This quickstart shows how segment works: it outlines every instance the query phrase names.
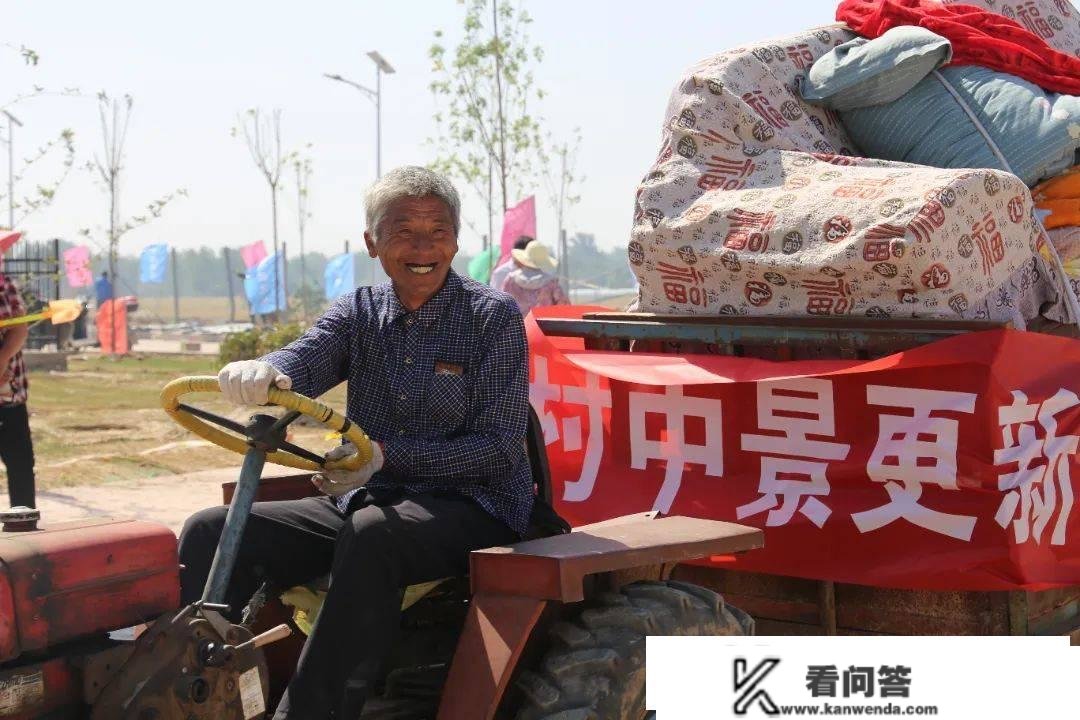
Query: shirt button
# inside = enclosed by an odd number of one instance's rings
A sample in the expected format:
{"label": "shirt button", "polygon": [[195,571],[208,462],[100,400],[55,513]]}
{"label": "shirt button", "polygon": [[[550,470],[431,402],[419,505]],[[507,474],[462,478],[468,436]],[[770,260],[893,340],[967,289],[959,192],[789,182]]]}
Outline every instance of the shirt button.
{"label": "shirt button", "polygon": [[411,365],[413,361],[411,357],[406,357],[403,362],[407,365]]}
{"label": "shirt button", "polygon": [[403,401],[406,400],[406,395],[403,393],[399,395],[399,400]]}
{"label": "shirt button", "polygon": [[411,317],[407,317],[405,321],[407,325],[412,325],[414,321],[415,320]]}
{"label": "shirt button", "polygon": [[399,429],[397,432],[398,435],[403,435],[405,434],[405,430],[403,429]]}

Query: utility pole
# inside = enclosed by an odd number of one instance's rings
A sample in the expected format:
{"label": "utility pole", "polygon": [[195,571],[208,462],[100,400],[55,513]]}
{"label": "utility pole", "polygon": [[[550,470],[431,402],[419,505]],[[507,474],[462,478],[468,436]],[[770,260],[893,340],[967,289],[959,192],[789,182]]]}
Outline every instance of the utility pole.
{"label": "utility pole", "polygon": [[22,127],[22,123],[9,112],[5,110],[2,111],[8,121],[8,133],[7,137],[8,153],[8,185],[9,207],[9,219],[8,226],[9,230],[14,230],[14,178],[13,167],[14,163],[13,142],[13,129],[15,125]]}
{"label": "utility pole", "polygon": [[233,287],[233,275],[231,265],[231,259],[229,251],[227,247],[223,247],[222,252],[224,259],[226,273],[229,310],[229,323],[235,322],[235,299]]}
{"label": "utility pole", "polygon": [[177,266],[177,257],[175,248],[170,248],[171,252],[171,269],[173,289],[174,311],[174,321],[180,323],[179,302],[178,273]]}
{"label": "utility pole", "polygon": [[560,183],[558,205],[559,254],[560,270],[568,298],[570,293],[569,270],[565,227],[564,226],[564,212],[567,181],[566,176],[566,146],[561,149],[560,156],[561,160]]}
{"label": "utility pole", "polygon": [[282,265],[282,283],[281,292],[286,304],[285,313],[281,315],[277,314],[280,312],[277,306],[275,306],[275,317],[277,322],[281,322],[287,319],[287,297],[288,277],[287,254],[286,241],[282,241],[281,246],[282,256],[279,260]]}
{"label": "utility pole", "polygon": [[[381,178],[381,77],[382,73],[395,74],[395,70],[381,54],[376,51],[371,51],[366,54],[374,63],[376,67],[376,86],[374,90],[337,74],[324,73],[324,77],[349,85],[360,91],[375,103],[376,115],[376,173],[377,179]],[[371,284],[374,285],[375,275],[375,267],[373,262],[371,270]]]}

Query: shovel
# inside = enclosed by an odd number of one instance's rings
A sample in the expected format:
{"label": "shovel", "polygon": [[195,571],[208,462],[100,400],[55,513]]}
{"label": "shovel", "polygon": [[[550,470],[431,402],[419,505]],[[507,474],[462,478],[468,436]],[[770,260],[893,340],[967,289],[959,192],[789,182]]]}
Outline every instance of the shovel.
{"label": "shovel", "polygon": [[49,306],[45,310],[32,314],[0,320],[0,328],[20,324],[31,323],[46,319],[50,319],[54,325],[68,323],[77,319],[82,311],[82,304],[77,300],[57,300],[49,302]]}

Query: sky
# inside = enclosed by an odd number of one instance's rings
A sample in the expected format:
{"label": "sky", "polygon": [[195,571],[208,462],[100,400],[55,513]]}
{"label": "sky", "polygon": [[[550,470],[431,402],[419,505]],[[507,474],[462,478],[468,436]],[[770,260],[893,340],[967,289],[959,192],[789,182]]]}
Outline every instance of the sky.
{"label": "sky", "polygon": [[[120,214],[127,217],[162,195],[183,187],[189,195],[172,203],[161,218],[124,236],[120,252],[135,254],[148,244],[162,242],[178,248],[238,246],[262,239],[271,245],[269,191],[241,141],[229,134],[238,114],[248,108],[281,109],[285,146],[306,149],[312,163],[306,250],[339,253],[347,238],[355,251],[363,240],[363,191],[375,178],[375,105],[359,91],[322,77],[334,72],[373,87],[375,69],[366,52],[377,49],[398,71],[382,80],[382,168],[431,162],[436,104],[428,88],[432,75],[427,53],[436,30],[444,30],[449,47],[458,39],[465,8],[454,0],[345,1],[193,0],[177,3],[118,0],[9,0],[5,5],[5,44],[33,48],[42,58],[36,67],[25,67],[15,51],[0,52],[0,105],[38,85],[50,89],[77,87],[82,96],[35,96],[8,107],[25,126],[14,130],[16,162],[65,128],[73,129],[80,167],[102,147],[96,92],[135,98],[126,147]],[[686,66],[731,46],[778,37],[833,21],[834,0],[775,0],[672,3],[604,0],[533,0],[524,4],[533,18],[530,36],[546,53],[534,73],[546,96],[538,112],[553,137],[567,140],[578,127],[583,138],[575,172],[585,178],[576,190],[582,198],[567,214],[567,232],[592,232],[601,248],[623,247],[630,231],[634,189],[657,153],[666,100]],[[88,171],[77,168],[63,185],[53,205],[27,219],[21,227],[37,239],[57,237],[78,241],[79,228],[105,226],[108,216],[107,197]],[[299,252],[295,181],[286,174],[280,207],[280,234],[291,256]],[[540,240],[554,241],[555,213],[541,185],[537,202]],[[466,194],[464,214],[477,227],[486,227],[485,207]],[[40,162],[25,183],[45,181],[57,173],[57,160]],[[481,238],[466,226],[459,241],[463,252],[479,250]],[[6,149],[0,146],[0,163],[6,171]]]}

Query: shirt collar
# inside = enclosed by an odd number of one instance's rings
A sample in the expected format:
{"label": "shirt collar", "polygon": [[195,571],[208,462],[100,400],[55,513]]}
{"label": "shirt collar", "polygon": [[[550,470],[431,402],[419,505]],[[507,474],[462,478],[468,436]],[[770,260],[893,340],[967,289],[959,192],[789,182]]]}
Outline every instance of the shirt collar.
{"label": "shirt collar", "polygon": [[461,278],[451,268],[441,289],[418,309],[411,312],[401,303],[391,284],[385,285],[384,301],[381,308],[380,317],[382,327],[388,326],[403,316],[412,315],[426,325],[431,325],[440,317],[462,286]]}

